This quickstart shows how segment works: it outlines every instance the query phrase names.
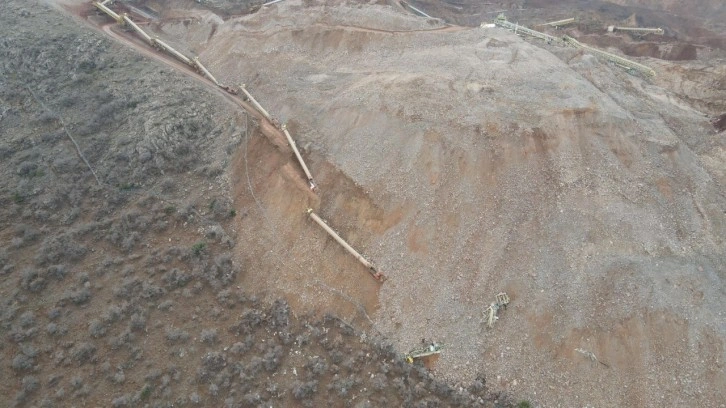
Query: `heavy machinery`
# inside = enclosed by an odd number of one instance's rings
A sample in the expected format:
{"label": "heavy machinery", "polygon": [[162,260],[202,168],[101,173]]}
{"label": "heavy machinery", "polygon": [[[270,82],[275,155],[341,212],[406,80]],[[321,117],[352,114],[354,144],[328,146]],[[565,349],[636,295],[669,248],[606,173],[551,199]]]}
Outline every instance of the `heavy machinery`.
{"label": "heavy machinery", "polygon": [[424,347],[412,350],[404,355],[405,359],[408,363],[413,363],[417,359],[437,354],[440,354],[445,345],[433,342],[428,345]]}
{"label": "heavy machinery", "polygon": [[487,327],[492,328],[495,321],[499,319],[498,314],[500,309],[505,309],[510,302],[509,296],[504,292],[499,292],[495,297],[495,301],[493,302],[485,309],[484,314],[487,321]]}

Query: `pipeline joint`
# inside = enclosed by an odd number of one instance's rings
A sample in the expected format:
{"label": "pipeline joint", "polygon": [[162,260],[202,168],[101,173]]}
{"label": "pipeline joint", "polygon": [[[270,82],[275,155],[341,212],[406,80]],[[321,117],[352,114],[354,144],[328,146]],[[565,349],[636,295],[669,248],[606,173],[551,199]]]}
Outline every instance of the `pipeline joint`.
{"label": "pipeline joint", "polygon": [[374,279],[381,283],[385,282],[388,278],[383,274],[381,272],[377,271],[375,267],[371,266],[369,269]]}

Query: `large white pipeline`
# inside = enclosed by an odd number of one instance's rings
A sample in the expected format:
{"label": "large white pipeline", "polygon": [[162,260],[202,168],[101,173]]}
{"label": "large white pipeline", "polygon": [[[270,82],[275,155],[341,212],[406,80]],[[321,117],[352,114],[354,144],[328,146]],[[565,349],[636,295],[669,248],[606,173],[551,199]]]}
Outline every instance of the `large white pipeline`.
{"label": "large white pipeline", "polygon": [[246,85],[241,83],[240,87],[242,91],[255,107],[268,121],[273,122],[272,118],[269,114],[258,102],[246,89]]}
{"label": "large white pipeline", "polygon": [[220,87],[222,87],[222,86],[204,65],[200,62],[198,57],[194,57],[193,60],[193,64],[209,79],[216,85]]}
{"label": "large white pipeline", "polygon": [[309,207],[307,214],[345,249],[357,259],[362,264],[368,269],[373,278],[380,282],[385,281],[385,276],[376,270],[375,266],[361,255],[344,240],[331,228]]}
{"label": "large white pipeline", "polygon": [[649,67],[608,52],[596,48],[582,43],[566,35],[563,37],[564,41],[578,48],[584,49],[600,57],[611,61],[623,67],[636,70],[646,75],[652,77],[656,75],[655,71]]}
{"label": "large white pipeline", "polygon": [[190,66],[194,67],[196,65],[190,59],[179,52],[161,40],[157,38],[153,38],[152,40],[154,44],[158,46],[162,49],[168,52],[174,56],[178,59]]}
{"label": "large white pipeline", "polygon": [[292,149],[308,180],[311,190],[315,190],[316,188],[312,175],[302,157],[298,149],[294,140],[291,136],[289,132],[286,127],[286,123],[281,126],[288,142]]}
{"label": "large white pipeline", "polygon": [[105,5],[106,2],[100,3],[97,1],[93,1],[93,5],[100,10],[108,15],[116,21],[122,24],[124,20],[123,19],[120,15],[116,13]]}
{"label": "large white pipeline", "polygon": [[126,15],[124,13],[123,18],[123,20],[131,27],[151,45],[155,44],[154,43],[152,38],[136,24]]}
{"label": "large white pipeline", "polygon": [[650,33],[658,35],[664,35],[664,30],[660,28],[652,28],[630,27],[608,26],[608,32],[621,31],[631,32],[644,34],[648,34]]}
{"label": "large white pipeline", "polygon": [[402,0],[401,3],[402,3],[411,9],[415,12],[419,14],[420,16],[428,18],[434,18],[431,16],[407,2]]}

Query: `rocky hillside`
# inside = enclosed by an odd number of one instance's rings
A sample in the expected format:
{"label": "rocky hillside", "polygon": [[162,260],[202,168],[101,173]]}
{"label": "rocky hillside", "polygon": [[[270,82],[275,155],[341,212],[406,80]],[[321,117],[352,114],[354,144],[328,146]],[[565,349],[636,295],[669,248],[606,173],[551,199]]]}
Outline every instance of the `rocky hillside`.
{"label": "rocky hillside", "polygon": [[[275,273],[245,275],[243,282],[287,296],[298,308],[325,309],[355,301],[401,352],[431,337],[447,344],[447,350],[432,368],[441,377],[466,384],[484,371],[500,390],[508,390],[548,406],[612,406],[713,405],[724,399],[724,279],[726,275],[725,140],[709,122],[708,104],[668,86],[678,80],[679,63],[646,57],[632,57],[656,69],[656,79],[643,78],[575,49],[534,43],[499,29],[466,28],[405,14],[390,6],[287,1],[248,15],[217,22],[199,18],[197,24],[159,21],[154,33],[199,55],[228,83],[245,82],[262,103],[292,130],[322,185],[318,199],[304,195],[276,171],[285,164],[272,158],[249,168],[253,189],[240,171],[235,200],[255,205],[264,217],[241,218],[238,229],[260,231],[259,238],[244,239],[244,246],[265,257],[243,258]],[[391,277],[377,293],[357,284],[361,272],[301,216],[307,206],[313,206]],[[511,295],[512,303],[492,330],[485,329],[482,312],[502,289]],[[718,50],[712,59],[697,59],[706,69],[718,73]],[[717,88],[707,97],[717,101],[724,93]],[[192,18],[202,11],[186,10]]]}

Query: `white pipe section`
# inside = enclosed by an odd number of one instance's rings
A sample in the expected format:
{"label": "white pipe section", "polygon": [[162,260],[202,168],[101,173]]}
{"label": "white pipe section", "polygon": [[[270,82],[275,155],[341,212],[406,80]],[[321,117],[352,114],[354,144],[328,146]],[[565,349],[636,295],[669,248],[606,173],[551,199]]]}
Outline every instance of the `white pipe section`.
{"label": "white pipe section", "polygon": [[282,124],[282,129],[287,139],[289,144],[294,152],[297,159],[299,163],[304,171],[310,185],[311,190],[315,190],[316,186],[313,179],[312,175],[302,157],[298,149],[294,140],[291,136],[289,132],[286,127],[286,124]]}
{"label": "white pipe section", "polygon": [[156,44],[183,62],[191,66],[195,65],[191,60],[164,42],[157,38],[153,38],[152,40],[154,44]]}
{"label": "white pipe section", "polygon": [[318,216],[314,213],[312,209],[307,210],[308,215],[332,237],[361,263],[368,268],[372,276],[377,280],[382,282],[385,278],[381,273],[376,271],[375,267],[354,249],[331,228]]}
{"label": "white pipe section", "polygon": [[410,356],[413,358],[420,358],[430,356],[436,354],[440,354],[442,350],[440,349],[437,350],[429,351],[419,353],[415,353],[417,354]]}
{"label": "white pipe section", "polygon": [[581,43],[573,38],[568,36],[563,36],[565,41],[579,48],[587,50],[596,55],[611,61],[623,67],[634,69],[643,73],[648,76],[655,76],[656,74],[654,70],[649,67],[616,55]]}
{"label": "white pipe section", "polygon": [[555,27],[569,24],[574,22],[576,18],[570,18],[566,19],[555,21],[540,24],[540,26],[551,26]]}
{"label": "white pipe section", "polygon": [[204,75],[210,79],[214,84],[221,87],[221,85],[211,73],[200,62],[198,57],[194,57],[193,60],[194,64],[202,71]]}
{"label": "white pipe section", "polygon": [[241,84],[240,87],[243,92],[252,103],[255,107],[268,121],[272,122],[272,119],[268,112],[258,103],[246,89],[245,84]]}
{"label": "white pipe section", "polygon": [[137,25],[126,15],[124,15],[123,18],[126,23],[130,26],[150,44],[153,45],[153,41],[151,37],[146,33]]}
{"label": "white pipe section", "polygon": [[261,6],[264,6],[262,7],[270,5],[283,1],[284,0],[272,0],[272,1],[265,3]]}
{"label": "white pipe section", "polygon": [[546,41],[549,43],[559,43],[560,39],[556,37],[522,26],[518,25],[518,23],[512,23],[506,20],[502,14],[495,20],[495,24],[504,28],[512,30],[516,35],[520,32]]}
{"label": "white pipe section", "polygon": [[119,23],[123,23],[123,19],[119,15],[109,8],[103,4],[96,1],[92,2],[96,8],[97,8],[108,15],[112,18]]}
{"label": "white pipe section", "polygon": [[644,33],[651,33],[659,35],[663,35],[664,34],[664,30],[660,28],[650,28],[630,27],[614,27],[614,30],[619,31],[626,31]]}
{"label": "white pipe section", "polygon": [[404,1],[401,1],[405,4],[410,8],[421,15],[422,16],[428,18],[434,18],[419,9],[415,7],[409,3]]}

